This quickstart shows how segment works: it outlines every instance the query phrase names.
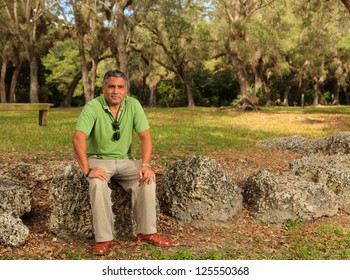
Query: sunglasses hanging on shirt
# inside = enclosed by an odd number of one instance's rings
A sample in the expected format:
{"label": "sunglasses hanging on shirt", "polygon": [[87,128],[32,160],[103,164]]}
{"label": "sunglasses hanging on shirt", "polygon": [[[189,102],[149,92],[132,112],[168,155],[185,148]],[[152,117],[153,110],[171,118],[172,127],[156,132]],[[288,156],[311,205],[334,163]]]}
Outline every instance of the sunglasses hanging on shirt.
{"label": "sunglasses hanging on shirt", "polygon": [[113,128],[115,131],[113,135],[113,141],[118,141],[120,138],[120,126],[119,122],[115,120],[112,124]]}

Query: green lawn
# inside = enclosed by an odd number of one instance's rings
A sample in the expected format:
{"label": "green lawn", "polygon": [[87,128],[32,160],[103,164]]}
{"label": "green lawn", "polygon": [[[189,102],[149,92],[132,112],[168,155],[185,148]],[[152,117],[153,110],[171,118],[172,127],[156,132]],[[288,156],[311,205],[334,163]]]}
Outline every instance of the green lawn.
{"label": "green lawn", "polygon": [[[348,130],[350,123],[350,107],[330,107],[308,108],[290,107],[288,108],[269,108],[251,112],[242,112],[231,109],[207,108],[165,108],[145,109],[150,122],[154,147],[153,158],[162,164],[166,164],[170,161],[192,155],[201,155],[215,151],[220,152],[241,151],[253,145],[258,141],[268,138],[299,134],[309,139],[327,136],[338,130]],[[35,155],[41,160],[57,158],[73,159],[71,139],[74,132],[75,123],[81,108],[64,109],[58,108],[49,110],[48,123],[46,127],[37,126],[37,112],[1,112],[0,119],[0,153],[16,153],[18,157],[31,155]],[[133,150],[136,157],[140,155],[139,143],[136,135]]]}

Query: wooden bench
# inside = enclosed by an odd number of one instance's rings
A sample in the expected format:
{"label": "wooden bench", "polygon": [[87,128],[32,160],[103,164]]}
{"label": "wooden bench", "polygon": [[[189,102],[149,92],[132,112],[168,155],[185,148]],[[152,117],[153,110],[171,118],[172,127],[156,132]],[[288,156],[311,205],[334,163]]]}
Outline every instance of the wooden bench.
{"label": "wooden bench", "polygon": [[55,104],[47,103],[0,103],[0,111],[39,111],[39,125],[42,126],[46,126],[47,122],[47,120],[48,110]]}

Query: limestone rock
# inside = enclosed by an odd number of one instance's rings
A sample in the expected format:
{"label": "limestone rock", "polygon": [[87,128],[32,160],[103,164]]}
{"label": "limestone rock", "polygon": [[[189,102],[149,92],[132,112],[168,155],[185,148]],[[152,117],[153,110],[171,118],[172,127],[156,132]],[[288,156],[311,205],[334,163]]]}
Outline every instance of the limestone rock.
{"label": "limestone rock", "polygon": [[337,195],[339,207],[344,210],[350,212],[350,155],[335,155],[329,156],[313,155],[308,157],[304,157],[300,159],[292,161],[290,164],[290,172],[301,177],[305,180],[312,182],[320,183],[324,184]]}
{"label": "limestone rock", "polygon": [[59,235],[72,234],[84,237],[92,237],[92,219],[91,208],[89,203],[88,184],[79,171],[78,166],[74,163],[66,163],[66,166],[61,168],[61,175],[54,177],[49,187],[49,193],[51,205],[51,211],[49,221],[49,229]]}
{"label": "limestone rock", "polygon": [[328,188],[323,184],[310,182],[306,181],[299,177],[289,173],[275,174],[265,170],[261,170],[249,176],[245,186],[244,199],[252,209],[252,215],[259,221],[270,224],[275,223],[281,223],[289,219],[293,220],[300,218],[305,221],[324,216],[332,216],[336,214],[338,210],[337,198],[334,192]]}
{"label": "limestone rock", "polygon": [[176,162],[170,165],[163,182],[161,186],[160,205],[162,210],[167,214],[181,221],[202,220],[226,220],[231,218],[242,210],[242,196],[237,187],[234,185],[220,165],[214,160],[207,157],[194,156],[190,158]]}
{"label": "limestone rock", "polygon": [[[93,236],[92,218],[91,208],[89,200],[88,183],[80,171],[78,165],[74,162],[68,162],[61,170],[61,174],[53,178],[49,188],[50,197],[52,210],[50,215],[49,224],[49,229],[59,235],[68,235],[72,234],[83,237],[90,238]],[[115,215],[115,232],[117,236],[128,236],[132,234],[135,225],[131,208],[131,194],[128,193],[114,181],[111,181],[110,186],[112,190],[112,195],[113,211]]]}
{"label": "limestone rock", "polygon": [[305,154],[311,154],[320,153],[332,155],[337,154],[350,154],[350,131],[345,131],[343,132],[335,132],[331,137],[325,138],[317,138],[312,140],[308,140],[303,137],[299,135],[296,135],[288,137],[274,138],[268,139],[261,141],[256,144],[257,147],[261,147],[278,148],[288,149],[298,153]]}
{"label": "limestone rock", "polygon": [[329,150],[329,138],[324,137],[322,138],[317,138],[312,140],[308,140],[305,146],[305,153],[310,154],[317,154],[315,153],[324,154],[328,154]]}
{"label": "limestone rock", "polygon": [[5,176],[0,176],[0,214],[4,214],[4,213],[12,215],[15,217],[19,217],[27,213],[31,213],[32,200],[31,195],[29,190],[28,190],[18,181]]}
{"label": "limestone rock", "polygon": [[35,177],[36,171],[36,166],[31,164],[23,163],[16,163],[18,164],[9,165],[7,169],[8,174],[12,177],[10,178],[15,178],[20,181],[24,181],[29,179],[27,178],[30,178]]}
{"label": "limestone rock", "polygon": [[266,139],[257,143],[256,146],[258,147],[279,148],[284,149],[288,149],[294,151],[298,153],[302,153],[306,151],[307,149],[307,141],[303,136],[297,135],[292,135],[294,136],[287,137],[283,137]]}
{"label": "limestone rock", "polygon": [[0,245],[20,246],[24,244],[29,234],[29,229],[25,226],[20,218],[16,218],[9,214],[0,214]]}
{"label": "limestone rock", "polygon": [[348,131],[344,131],[342,132],[338,132],[334,133],[332,137],[329,138],[328,149],[328,151],[330,155],[337,154],[350,154],[350,132]]}

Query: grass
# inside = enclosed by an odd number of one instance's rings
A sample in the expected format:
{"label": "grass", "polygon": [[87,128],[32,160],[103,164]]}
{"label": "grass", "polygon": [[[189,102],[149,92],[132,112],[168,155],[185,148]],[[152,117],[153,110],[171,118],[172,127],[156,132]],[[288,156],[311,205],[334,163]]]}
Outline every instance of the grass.
{"label": "grass", "polygon": [[[338,106],[339,107],[295,108],[266,108],[253,112],[242,112],[229,109],[207,108],[162,108],[146,109],[146,114],[150,122],[154,147],[153,159],[157,164],[164,167],[176,160],[193,155],[204,155],[214,152],[227,152],[242,151],[254,146],[256,142],[269,138],[296,135],[301,135],[309,139],[331,136],[335,131],[349,130],[350,122],[350,107]],[[285,231],[282,237],[280,246],[272,246],[258,236],[254,238],[245,246],[235,247],[236,240],[227,238],[226,246],[218,249],[192,252],[187,249],[182,249],[169,253],[165,253],[161,250],[152,246],[143,247],[142,252],[135,258],[142,259],[173,259],[177,260],[208,259],[212,260],[221,259],[350,259],[350,232],[335,224],[328,224],[315,227],[311,229],[300,220],[293,221],[289,220],[284,223]],[[81,108],[64,109],[58,108],[49,111],[47,127],[41,127],[37,125],[38,117],[36,112],[1,112],[0,119],[0,163],[11,158],[20,161],[33,156],[39,163],[54,159],[73,159],[71,139],[74,132],[75,123]],[[91,255],[83,252],[66,251],[67,259],[90,259]],[[136,134],[133,148],[135,157],[140,157],[140,147]],[[119,251],[112,257],[118,259],[128,258],[128,251]],[[15,260],[22,256],[12,256]]]}
{"label": "grass", "polygon": [[[220,152],[241,151],[253,145],[258,141],[273,137],[279,137],[298,134],[310,139],[320,137],[329,136],[336,130],[348,130],[350,121],[349,116],[350,109],[346,107],[327,107],[300,109],[292,107],[293,108],[269,108],[253,112],[241,112],[227,109],[207,108],[167,108],[145,109],[151,126],[154,146],[154,159],[165,166],[175,159],[179,159],[191,155],[201,155],[216,151]],[[0,119],[0,152],[8,152],[16,154],[19,160],[27,154],[34,154],[39,162],[53,157],[73,159],[71,139],[74,132],[75,123],[81,108],[63,109],[59,108],[49,110],[48,123],[46,127],[37,126],[37,112],[1,112]],[[140,147],[136,134],[133,149],[135,157],[140,157]]]}
{"label": "grass", "polygon": [[21,151],[25,152],[30,151],[57,151],[61,149],[66,149],[71,144],[71,140],[74,127],[74,123],[79,113],[79,109],[72,110],[52,109],[49,113],[48,125],[44,127],[38,126],[37,121],[37,112],[28,111],[20,112],[2,112],[0,117],[1,125],[0,130],[1,132],[0,137],[1,149],[4,150]]}

